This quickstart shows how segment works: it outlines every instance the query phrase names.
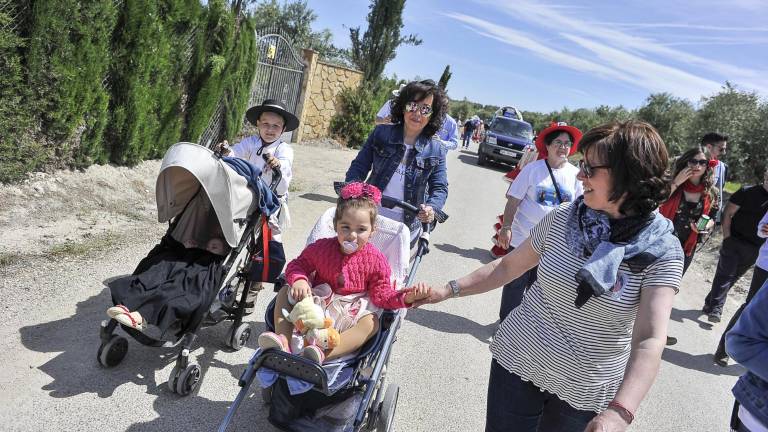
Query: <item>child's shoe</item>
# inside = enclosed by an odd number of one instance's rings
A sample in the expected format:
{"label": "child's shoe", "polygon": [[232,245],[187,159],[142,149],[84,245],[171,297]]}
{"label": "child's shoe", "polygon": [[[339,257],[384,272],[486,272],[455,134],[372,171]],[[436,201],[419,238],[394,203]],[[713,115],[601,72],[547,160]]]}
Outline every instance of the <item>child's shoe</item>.
{"label": "child's shoe", "polygon": [[112,319],[121,314],[128,313],[130,313],[130,311],[126,306],[122,305],[117,305],[107,309],[107,315]]}
{"label": "child's shoe", "polygon": [[304,347],[300,354],[303,357],[309,359],[317,364],[322,365],[324,361],[325,355],[322,349],[314,345],[309,345]]}
{"label": "child's shoe", "polygon": [[260,334],[258,338],[258,346],[263,350],[272,348],[291,353],[287,339],[284,335],[271,332],[265,332]]}
{"label": "child's shoe", "polygon": [[124,312],[117,315],[114,318],[117,322],[124,326],[143,332],[145,329],[145,323],[142,317],[139,312],[133,311],[135,312]]}

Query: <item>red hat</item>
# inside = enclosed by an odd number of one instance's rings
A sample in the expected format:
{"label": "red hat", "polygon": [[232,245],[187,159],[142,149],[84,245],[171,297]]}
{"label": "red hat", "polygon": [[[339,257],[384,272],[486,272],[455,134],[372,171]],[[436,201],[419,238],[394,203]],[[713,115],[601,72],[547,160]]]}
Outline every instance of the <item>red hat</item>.
{"label": "red hat", "polygon": [[578,144],[583,134],[577,127],[569,126],[564,122],[551,122],[550,126],[541,131],[536,138],[535,144],[538,152],[538,158],[541,159],[547,156],[547,152],[545,138],[550,134],[556,132],[566,132],[570,134],[573,140],[573,144],[568,155],[570,156],[576,153],[578,149]]}

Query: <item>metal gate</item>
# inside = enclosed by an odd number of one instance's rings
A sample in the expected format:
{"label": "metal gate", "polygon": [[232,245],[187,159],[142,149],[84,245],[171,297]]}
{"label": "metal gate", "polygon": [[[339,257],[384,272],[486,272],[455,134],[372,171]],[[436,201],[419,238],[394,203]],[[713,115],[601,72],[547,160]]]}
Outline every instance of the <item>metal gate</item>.
{"label": "metal gate", "polygon": [[301,90],[301,86],[305,65],[300,56],[296,54],[291,43],[284,37],[275,31],[269,31],[258,38],[259,55],[259,61],[253,83],[250,99],[250,105],[260,104],[264,99],[275,99],[281,101],[287,109],[297,115],[296,111]]}

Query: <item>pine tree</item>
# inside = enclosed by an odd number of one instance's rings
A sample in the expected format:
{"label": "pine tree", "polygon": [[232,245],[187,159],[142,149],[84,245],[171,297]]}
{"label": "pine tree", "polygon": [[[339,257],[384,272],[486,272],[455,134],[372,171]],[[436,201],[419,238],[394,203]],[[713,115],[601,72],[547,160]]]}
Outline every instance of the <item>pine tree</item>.
{"label": "pine tree", "polygon": [[445,91],[446,91],[448,82],[452,76],[452,72],[450,72],[450,65],[446,65],[446,66],[439,80],[438,85],[441,88]]}
{"label": "pine tree", "polygon": [[423,41],[414,35],[401,36],[400,32],[403,26],[402,15],[406,0],[371,0],[370,11],[367,17],[368,26],[361,38],[360,33],[360,27],[350,28],[351,47],[349,53],[350,62],[364,73],[363,81],[376,87],[387,63],[395,58],[397,48],[401,45],[420,45]]}

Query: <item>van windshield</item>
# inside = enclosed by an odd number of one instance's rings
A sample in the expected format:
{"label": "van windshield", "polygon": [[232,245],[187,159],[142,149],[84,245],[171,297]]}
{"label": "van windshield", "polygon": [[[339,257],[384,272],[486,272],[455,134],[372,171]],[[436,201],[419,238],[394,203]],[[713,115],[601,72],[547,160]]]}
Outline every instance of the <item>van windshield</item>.
{"label": "van windshield", "polygon": [[529,124],[502,117],[496,117],[493,121],[490,127],[490,131],[503,135],[522,138],[528,140],[532,140],[532,128]]}

